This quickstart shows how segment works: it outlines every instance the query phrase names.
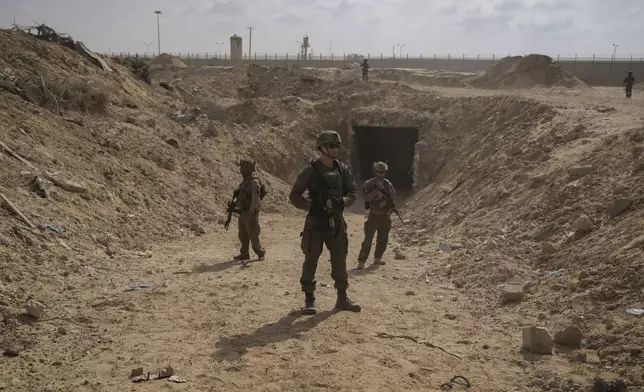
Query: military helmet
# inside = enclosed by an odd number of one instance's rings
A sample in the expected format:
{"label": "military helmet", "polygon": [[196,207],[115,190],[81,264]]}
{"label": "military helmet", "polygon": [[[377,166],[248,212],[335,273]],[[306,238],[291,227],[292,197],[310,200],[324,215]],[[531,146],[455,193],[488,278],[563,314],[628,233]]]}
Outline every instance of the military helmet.
{"label": "military helmet", "polygon": [[340,135],[335,131],[331,130],[324,130],[317,136],[316,143],[316,147],[319,148],[324,145],[330,143],[336,143],[340,144],[342,143]]}
{"label": "military helmet", "polygon": [[374,162],[372,166],[374,172],[382,171],[386,171],[388,170],[388,166],[386,163],[382,162],[378,161],[380,162]]}
{"label": "military helmet", "polygon": [[249,168],[254,169],[255,165],[255,160],[246,157],[239,159],[239,164],[241,168]]}
{"label": "military helmet", "polygon": [[633,72],[634,71],[630,70],[629,69],[628,74],[632,74]]}

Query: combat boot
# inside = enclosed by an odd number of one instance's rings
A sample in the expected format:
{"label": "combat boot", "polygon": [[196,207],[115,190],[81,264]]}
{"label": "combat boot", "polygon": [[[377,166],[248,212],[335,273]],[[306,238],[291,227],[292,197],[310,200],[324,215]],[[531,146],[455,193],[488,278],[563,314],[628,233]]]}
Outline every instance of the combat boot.
{"label": "combat boot", "polygon": [[377,265],[384,265],[387,263],[384,261],[380,258],[374,258],[374,264]]}
{"label": "combat boot", "polygon": [[305,293],[305,304],[302,310],[304,314],[309,315],[313,315],[317,313],[317,311],[315,303],[315,298],[314,294]]}
{"label": "combat boot", "polygon": [[338,290],[338,295],[335,307],[335,309],[340,310],[344,310],[354,312],[360,312],[362,307],[358,304],[352,302],[348,297],[345,290]]}
{"label": "combat boot", "polygon": [[365,268],[365,262],[363,261],[358,261],[357,268],[358,269],[360,270]]}
{"label": "combat boot", "polygon": [[240,260],[243,261],[248,260],[250,259],[250,255],[240,255],[242,254],[235,256],[234,255],[233,260],[240,261]]}

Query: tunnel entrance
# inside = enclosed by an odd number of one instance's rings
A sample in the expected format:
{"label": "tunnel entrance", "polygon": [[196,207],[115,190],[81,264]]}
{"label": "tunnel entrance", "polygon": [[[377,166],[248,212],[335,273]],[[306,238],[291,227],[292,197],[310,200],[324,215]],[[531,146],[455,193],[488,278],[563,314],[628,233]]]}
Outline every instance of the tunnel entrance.
{"label": "tunnel entrance", "polygon": [[380,161],[386,162],[389,168],[388,178],[397,190],[411,192],[413,184],[413,170],[412,172],[415,145],[418,141],[418,128],[411,127],[354,126],[353,153],[352,163],[359,168],[359,182],[364,182],[373,176],[372,167],[373,162]]}

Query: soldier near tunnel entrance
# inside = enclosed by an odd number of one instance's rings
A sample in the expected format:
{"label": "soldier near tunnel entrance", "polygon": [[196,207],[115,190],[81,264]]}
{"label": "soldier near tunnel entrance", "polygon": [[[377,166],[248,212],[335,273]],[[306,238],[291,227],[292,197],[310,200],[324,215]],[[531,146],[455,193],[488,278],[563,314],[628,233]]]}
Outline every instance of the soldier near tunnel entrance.
{"label": "soldier near tunnel entrance", "polygon": [[635,79],[632,71],[628,71],[628,76],[624,79],[623,84],[625,88],[626,96],[626,98],[631,98],[633,86],[635,82]]}
{"label": "soldier near tunnel entrance", "polygon": [[250,259],[249,245],[252,245],[252,249],[257,255],[259,261],[264,260],[265,256],[265,251],[262,246],[259,238],[260,232],[259,213],[260,215],[261,202],[266,193],[265,188],[256,174],[255,169],[255,161],[247,158],[242,158],[240,161],[240,171],[243,177],[243,180],[236,191],[237,197],[235,207],[239,214],[238,225],[238,236],[241,243],[240,254],[233,259],[242,261]]}
{"label": "soldier near tunnel entrance", "polygon": [[[357,193],[355,181],[347,166],[337,160],[341,143],[340,134],[331,130],[324,130],[317,136],[316,146],[320,153],[320,157],[314,160],[300,172],[291,190],[289,199],[292,204],[299,209],[308,211],[301,236],[301,248],[304,254],[304,261],[300,281],[302,290],[305,294],[305,304],[303,310],[305,314],[316,314],[315,294],[316,282],[315,276],[319,259],[325,246],[330,251],[331,265],[331,273],[337,293],[336,309],[357,312],[361,311],[360,305],[354,303],[347,297],[348,277],[346,262],[348,251],[348,242],[347,225],[343,215],[344,208],[349,207],[356,201]],[[309,200],[302,195],[308,190]]]}
{"label": "soldier near tunnel entrance", "polygon": [[373,165],[374,177],[366,181],[363,187],[363,197],[365,201],[365,206],[368,210],[368,217],[364,224],[364,238],[358,258],[358,269],[363,269],[370,252],[374,236],[377,232],[376,245],[374,256],[374,265],[383,265],[386,263],[381,259],[388,245],[389,234],[391,227],[391,215],[395,207],[396,198],[395,189],[390,181],[386,177],[388,167],[386,163],[382,162],[375,162]]}

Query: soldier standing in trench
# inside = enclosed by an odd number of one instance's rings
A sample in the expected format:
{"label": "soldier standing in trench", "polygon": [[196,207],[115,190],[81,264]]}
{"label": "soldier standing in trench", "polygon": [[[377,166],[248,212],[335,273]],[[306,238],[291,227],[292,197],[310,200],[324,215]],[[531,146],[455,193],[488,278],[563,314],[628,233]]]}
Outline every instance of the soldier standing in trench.
{"label": "soldier standing in trench", "polygon": [[631,98],[632,94],[632,91],[635,80],[634,76],[632,71],[628,71],[628,76],[624,79],[623,84],[625,88],[626,96],[626,98]]}
{"label": "soldier standing in trench", "polygon": [[381,259],[388,245],[388,240],[392,222],[390,217],[395,207],[396,198],[394,185],[386,178],[388,167],[386,163],[382,162],[374,162],[373,167],[374,177],[366,181],[363,187],[363,197],[368,206],[368,217],[364,224],[364,238],[358,258],[358,269],[363,269],[370,252],[374,236],[377,231],[376,245],[374,256],[374,265],[383,265],[386,263]]}
{"label": "soldier standing in trench", "polygon": [[[337,159],[341,143],[340,134],[331,130],[324,130],[318,136],[315,144],[321,155],[300,172],[291,190],[289,199],[292,204],[299,209],[308,211],[301,236],[301,248],[305,256],[300,281],[302,290],[305,294],[305,302],[303,310],[304,314],[316,314],[315,294],[316,282],[315,276],[318,262],[324,246],[329,250],[331,259],[331,273],[337,293],[336,309],[357,312],[361,311],[360,305],[354,303],[347,297],[348,277],[346,262],[348,251],[348,240],[347,225],[343,215],[344,208],[349,207],[356,201],[357,193],[355,181],[348,167]],[[302,195],[308,189],[309,200]]]}
{"label": "soldier standing in trench", "polygon": [[265,256],[265,251],[262,246],[259,238],[260,232],[259,214],[260,212],[262,192],[262,185],[255,172],[255,161],[247,158],[242,158],[240,161],[240,171],[244,179],[239,186],[239,194],[236,201],[236,208],[239,212],[238,227],[238,236],[241,243],[240,253],[232,259],[243,261],[250,259],[249,245],[252,245],[252,249],[257,255],[259,261],[264,260]]}

